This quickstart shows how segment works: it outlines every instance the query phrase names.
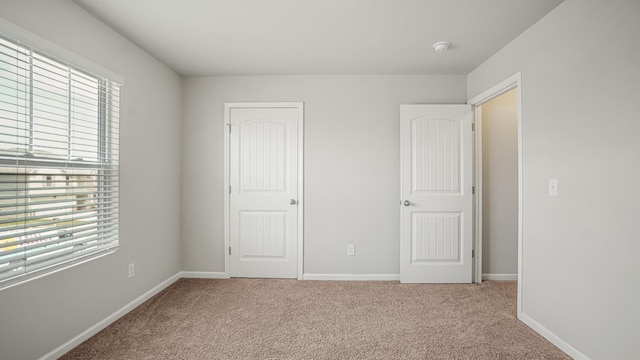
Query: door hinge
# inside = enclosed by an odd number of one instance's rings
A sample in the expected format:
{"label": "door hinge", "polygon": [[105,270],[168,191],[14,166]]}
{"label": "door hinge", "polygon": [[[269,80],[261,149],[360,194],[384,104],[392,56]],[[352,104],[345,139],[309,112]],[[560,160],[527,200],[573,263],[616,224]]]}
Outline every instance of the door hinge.
{"label": "door hinge", "polygon": [[228,130],[230,134],[231,132],[231,124],[230,123],[225,125],[229,126],[228,127]]}
{"label": "door hinge", "polygon": [[475,186],[472,186],[472,195],[475,194]]}
{"label": "door hinge", "polygon": [[472,258],[476,257],[475,256],[475,250],[472,249]]}
{"label": "door hinge", "polygon": [[231,247],[230,246],[228,249],[229,253],[230,256],[232,252]]}
{"label": "door hinge", "polygon": [[475,123],[471,123],[472,131],[475,131]]}
{"label": "door hinge", "polygon": [[231,193],[231,187],[230,185],[228,189],[229,193],[230,195]]}

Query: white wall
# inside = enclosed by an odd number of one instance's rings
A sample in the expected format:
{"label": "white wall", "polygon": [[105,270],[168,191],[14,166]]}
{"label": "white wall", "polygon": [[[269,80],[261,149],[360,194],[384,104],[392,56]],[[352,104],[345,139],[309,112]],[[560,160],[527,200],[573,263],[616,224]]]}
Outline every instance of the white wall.
{"label": "white wall", "polygon": [[517,90],[514,89],[494,99],[482,104],[482,243],[482,260],[483,274],[517,274],[517,242],[518,218],[517,214],[518,184]]}
{"label": "white wall", "polygon": [[[183,182],[183,270],[224,272],[223,233],[223,103],[235,101],[303,101],[305,105],[305,243],[304,273],[309,274],[399,274],[399,105],[403,103],[465,103],[465,76],[252,76],[248,77],[201,77],[185,78],[184,85],[183,171],[186,175]],[[347,243],[356,243],[356,257],[346,256]]]}
{"label": "white wall", "polygon": [[[640,217],[640,194],[637,190],[640,174],[640,0],[567,0],[468,76],[468,97],[472,97],[516,72],[522,70],[523,151],[524,193],[522,310],[524,318],[571,351],[575,357],[585,356],[594,359],[635,359],[638,355],[640,312],[640,273],[637,267],[640,244],[637,224]],[[548,197],[548,178],[559,178],[559,197]]]}
{"label": "white wall", "polygon": [[[398,274],[399,162],[398,104],[405,103],[465,103],[465,78],[460,76],[312,76],[187,78],[181,86],[178,76],[68,0],[7,0],[0,2],[1,16],[126,77],[122,94],[121,135],[121,249],[113,255],[0,292],[0,358],[36,359],[94,324],[181,269],[200,271],[223,271],[222,188],[223,102],[228,101],[305,101],[306,122],[306,171],[305,273]],[[468,99],[522,69],[524,172],[524,204],[523,313],[567,349],[594,359],[633,359],[638,338],[640,279],[634,264],[640,248],[635,224],[640,216],[640,195],[635,189],[640,170],[640,42],[640,1],[567,0],[467,77]],[[559,178],[560,197],[547,197],[547,179]],[[127,280],[126,266],[135,260],[137,276]],[[356,257],[346,257],[346,243],[357,244]],[[182,220],[182,258],[180,242]]]}
{"label": "white wall", "polygon": [[[0,16],[26,29],[123,76],[126,82],[121,93],[120,150],[120,248],[116,253],[85,264],[14,287],[0,291],[0,359],[36,359],[56,348],[176,273],[180,270],[180,202],[181,80],[177,75],[70,1],[62,0],[3,0],[0,4]],[[136,262],[136,277],[127,280],[127,264],[131,262]]]}

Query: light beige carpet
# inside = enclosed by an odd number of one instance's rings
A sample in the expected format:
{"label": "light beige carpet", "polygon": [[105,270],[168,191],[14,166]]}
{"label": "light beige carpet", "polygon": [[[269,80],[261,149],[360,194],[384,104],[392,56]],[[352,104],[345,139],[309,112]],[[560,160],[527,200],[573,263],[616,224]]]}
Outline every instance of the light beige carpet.
{"label": "light beige carpet", "polygon": [[516,318],[516,282],[488,282],[464,285],[408,285],[395,282],[339,282],[249,279],[211,280],[199,279],[182,279],[67,354],[61,359],[386,359],[571,359]]}

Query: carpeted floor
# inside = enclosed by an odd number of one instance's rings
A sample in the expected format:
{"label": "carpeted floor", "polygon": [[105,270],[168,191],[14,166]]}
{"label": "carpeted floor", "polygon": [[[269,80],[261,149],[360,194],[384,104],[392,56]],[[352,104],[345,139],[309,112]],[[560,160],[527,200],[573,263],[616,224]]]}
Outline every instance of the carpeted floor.
{"label": "carpeted floor", "polygon": [[440,285],[430,284],[410,285],[393,282],[339,282],[250,279],[213,280],[205,279],[182,279],[68,353],[61,359],[374,359],[571,359],[561,351],[516,319],[516,282],[488,282],[464,285]]}

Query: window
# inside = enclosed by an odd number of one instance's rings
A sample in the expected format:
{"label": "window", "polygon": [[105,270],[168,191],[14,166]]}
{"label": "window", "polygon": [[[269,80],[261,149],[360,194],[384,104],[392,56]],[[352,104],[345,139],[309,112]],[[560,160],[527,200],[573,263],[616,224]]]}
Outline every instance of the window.
{"label": "window", "polygon": [[119,86],[110,80],[92,74],[29,46],[0,36],[0,288],[115,251],[119,244],[118,227],[118,126]]}

